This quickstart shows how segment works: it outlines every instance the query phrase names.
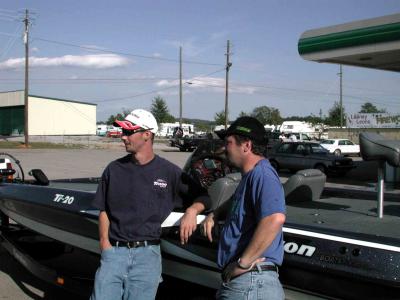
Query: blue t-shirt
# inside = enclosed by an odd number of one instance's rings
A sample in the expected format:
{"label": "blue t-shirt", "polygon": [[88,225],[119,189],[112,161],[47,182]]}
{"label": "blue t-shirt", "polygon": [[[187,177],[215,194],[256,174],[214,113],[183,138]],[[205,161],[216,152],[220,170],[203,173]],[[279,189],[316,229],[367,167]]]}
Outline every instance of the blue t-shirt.
{"label": "blue t-shirt", "polygon": [[[283,187],[276,172],[272,167],[267,159],[262,159],[256,164],[254,168],[243,176],[233,196],[231,209],[221,233],[221,237],[219,242],[218,261],[218,265],[222,268],[231,262],[237,260],[242,254],[250,242],[257,226],[261,219],[276,213],[286,214]],[[271,244],[264,252],[262,256],[269,261],[281,266],[283,258],[283,235],[281,230]]]}
{"label": "blue t-shirt", "polygon": [[102,211],[106,211],[110,221],[109,234],[109,238],[120,241],[134,241],[159,239],[161,234],[161,224],[176,206],[183,206],[185,201],[183,193],[188,193],[193,197],[200,194],[198,190],[192,191],[195,189],[191,183],[186,180],[184,174],[180,168],[168,161],[156,155],[153,160],[144,165],[137,165],[132,161],[131,154],[110,163],[104,171],[92,205]]}

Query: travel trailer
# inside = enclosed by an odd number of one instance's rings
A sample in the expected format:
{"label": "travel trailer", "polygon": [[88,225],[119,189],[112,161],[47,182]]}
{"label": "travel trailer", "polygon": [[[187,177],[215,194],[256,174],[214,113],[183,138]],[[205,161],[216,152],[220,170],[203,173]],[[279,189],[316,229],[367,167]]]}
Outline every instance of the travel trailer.
{"label": "travel trailer", "polygon": [[98,126],[97,124],[96,135],[101,136],[105,136],[107,132],[108,128],[108,126],[106,125],[99,124]]}

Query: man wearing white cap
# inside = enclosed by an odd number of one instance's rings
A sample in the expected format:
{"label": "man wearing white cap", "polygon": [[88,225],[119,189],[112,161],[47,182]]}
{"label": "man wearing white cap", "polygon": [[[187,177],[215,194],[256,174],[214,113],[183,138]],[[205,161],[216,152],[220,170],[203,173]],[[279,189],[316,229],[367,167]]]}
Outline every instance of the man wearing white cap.
{"label": "man wearing white cap", "polygon": [[[202,191],[193,186],[180,168],[168,161],[154,154],[153,149],[154,136],[158,129],[157,121],[151,113],[142,109],[135,109],[122,121],[115,121],[114,125],[122,128],[122,139],[125,145],[128,155],[112,162],[105,169],[97,190],[93,205],[100,210],[99,219],[99,234],[101,254],[101,263],[96,275],[95,282],[91,299],[96,300],[122,299],[127,300],[154,299],[161,277],[161,263],[160,246],[161,224],[176,205],[183,205],[181,194],[185,192],[200,196]],[[207,196],[197,197],[199,211],[205,206],[200,201],[207,201]],[[196,202],[190,209],[196,209]]]}

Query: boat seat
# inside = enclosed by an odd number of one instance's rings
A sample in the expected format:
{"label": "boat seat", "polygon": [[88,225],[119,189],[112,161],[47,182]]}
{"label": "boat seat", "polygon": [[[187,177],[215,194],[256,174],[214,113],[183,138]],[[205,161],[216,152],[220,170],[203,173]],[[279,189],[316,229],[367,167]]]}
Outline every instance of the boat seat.
{"label": "boat seat", "polygon": [[308,201],[318,200],[322,193],[326,180],[326,175],[319,170],[315,169],[306,169],[298,171],[294,176],[293,174],[283,185],[286,203]]}
{"label": "boat seat", "polygon": [[28,174],[34,177],[36,181],[33,183],[37,185],[47,186],[49,185],[49,181],[47,177],[41,169],[32,169]]}
{"label": "boat seat", "polygon": [[241,175],[238,171],[238,173],[231,173],[222,178],[220,178],[213,182],[209,188],[208,187],[208,191],[211,201],[211,205],[210,210],[214,210],[221,205],[231,198],[235,191],[241,179]]}
{"label": "boat seat", "polygon": [[400,140],[391,140],[387,139],[383,136],[375,133],[368,133],[364,132],[359,135],[360,146],[360,150],[362,158],[367,161],[376,160],[387,162],[389,164],[394,167],[400,167]]}
{"label": "boat seat", "polygon": [[392,140],[386,139],[384,136],[374,133],[361,132],[359,136],[360,146],[360,150],[363,160],[368,161],[374,160],[378,162],[378,170],[377,193],[377,214],[378,218],[383,218],[384,198],[384,193],[385,187],[384,180],[384,176],[385,162],[394,167],[400,167],[400,140]]}

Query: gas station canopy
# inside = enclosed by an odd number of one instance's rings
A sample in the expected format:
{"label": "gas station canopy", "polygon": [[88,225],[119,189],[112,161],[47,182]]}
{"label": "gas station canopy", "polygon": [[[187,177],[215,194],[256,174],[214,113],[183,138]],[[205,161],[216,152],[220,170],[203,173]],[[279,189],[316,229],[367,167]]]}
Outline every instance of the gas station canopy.
{"label": "gas station canopy", "polygon": [[317,29],[309,30],[303,33],[298,43],[298,52],[304,59],[319,62],[324,62],[370,68],[400,72],[400,13],[386,16],[348,23]]}

